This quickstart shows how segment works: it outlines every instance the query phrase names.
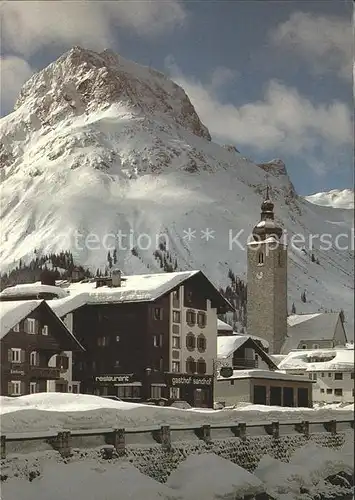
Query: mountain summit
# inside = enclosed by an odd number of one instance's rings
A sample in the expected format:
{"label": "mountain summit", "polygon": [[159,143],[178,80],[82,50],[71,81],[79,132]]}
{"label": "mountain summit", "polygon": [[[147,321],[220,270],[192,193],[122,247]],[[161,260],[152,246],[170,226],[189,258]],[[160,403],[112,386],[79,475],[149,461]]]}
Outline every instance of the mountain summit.
{"label": "mountain summit", "polygon": [[[297,247],[289,246],[289,304],[295,303],[298,313],[328,309],[344,309],[350,322],[352,317],[352,254],[350,249],[331,248],[324,250],[316,238],[309,246],[310,235],[327,233],[333,243],[339,233],[351,234],[352,211],[314,205],[296,194],[282,160],[274,160],[259,166],[246,159],[232,146],[224,147],[214,143],[183,89],[157,71],[131,62],[109,51],[100,54],[76,47],[36,74],[23,86],[14,111],[0,121],[1,194],[2,198],[0,256],[3,270],[11,268],[21,259],[30,261],[36,255],[70,249],[77,262],[95,269],[106,265],[108,251],[117,250],[119,266],[127,273],[142,273],[161,270],[164,260],[171,259],[180,270],[195,268],[203,270],[216,285],[227,286],[229,270],[245,280],[246,262],[245,242],[259,219],[260,205],[264,195],[267,176],[278,225],[282,224],[289,239],[295,234],[303,235],[305,242]],[[163,235],[164,245],[156,242],[159,235]],[[307,290],[307,303],[300,299]]]}

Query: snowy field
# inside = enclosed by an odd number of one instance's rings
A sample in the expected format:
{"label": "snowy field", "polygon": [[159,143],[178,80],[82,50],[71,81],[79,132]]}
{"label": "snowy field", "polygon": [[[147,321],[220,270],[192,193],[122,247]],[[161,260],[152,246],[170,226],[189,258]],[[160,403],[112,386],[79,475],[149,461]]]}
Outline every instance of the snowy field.
{"label": "snowy field", "polygon": [[345,406],[333,405],[316,409],[300,408],[286,408],[245,404],[232,409],[215,410],[209,409],[181,409],[115,401],[91,395],[52,393],[42,393],[15,398],[0,397],[1,431],[5,434],[59,430],[103,429],[114,428],[138,429],[163,425],[178,426],[199,426],[205,424],[215,425],[220,424],[229,424],[233,422],[284,421],[290,420],[295,421],[307,420],[312,421],[324,421],[333,419],[342,420],[352,420],[354,413],[354,405]]}

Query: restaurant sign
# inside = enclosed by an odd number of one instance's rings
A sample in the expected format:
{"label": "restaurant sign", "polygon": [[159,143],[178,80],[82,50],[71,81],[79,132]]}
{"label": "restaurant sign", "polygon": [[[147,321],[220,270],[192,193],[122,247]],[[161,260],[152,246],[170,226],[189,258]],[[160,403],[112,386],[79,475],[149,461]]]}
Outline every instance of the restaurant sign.
{"label": "restaurant sign", "polygon": [[186,386],[211,386],[213,383],[213,376],[196,376],[169,374],[167,377],[168,384],[171,386],[181,387]]}
{"label": "restaurant sign", "polygon": [[132,382],[134,378],[134,374],[117,374],[113,375],[105,375],[95,376],[95,378],[94,376],[95,382],[105,384],[117,384],[132,383]]}

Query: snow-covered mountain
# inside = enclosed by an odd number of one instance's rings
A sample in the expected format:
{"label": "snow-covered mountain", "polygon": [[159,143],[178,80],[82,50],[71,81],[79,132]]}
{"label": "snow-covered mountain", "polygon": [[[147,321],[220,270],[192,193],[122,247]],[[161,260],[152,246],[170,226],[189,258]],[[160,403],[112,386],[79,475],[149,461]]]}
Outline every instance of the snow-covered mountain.
{"label": "snow-covered mountain", "polygon": [[317,205],[324,206],[330,206],[336,208],[350,209],[354,209],[354,190],[348,189],[338,190],[340,189],[335,189],[327,192],[321,192],[310,195],[305,197],[306,200]]}
{"label": "snow-covered mountain", "polygon": [[[213,142],[184,91],[160,73],[128,61],[108,51],[99,54],[76,47],[30,79],[23,87],[13,113],[1,120],[1,261],[3,270],[12,266],[20,259],[29,260],[37,253],[70,249],[79,262],[94,268],[105,265],[109,248],[117,248],[119,265],[127,273],[141,273],[162,270],[155,254],[156,236],[162,233],[171,257],[180,269],[197,268],[203,270],[217,285],[227,285],[229,268],[243,279],[246,274],[246,252],[234,241],[241,230],[239,241],[244,244],[259,216],[267,171],[277,219],[282,223],[289,236],[298,232],[308,240],[311,234],[328,234],[333,244],[329,250],[320,249],[319,239],[314,238],[312,251],[308,242],[289,249],[289,304],[295,303],[297,313],[327,309],[344,309],[351,326],[353,317],[352,250],[337,250],[335,239],[341,232],[350,237],[352,225],[352,211],[314,205],[296,194],[283,162],[277,159],[259,166],[246,159],[233,147],[223,147]],[[301,302],[301,294],[306,289],[307,303]],[[206,230],[214,231],[206,239]],[[339,243],[345,246],[345,236]]]}

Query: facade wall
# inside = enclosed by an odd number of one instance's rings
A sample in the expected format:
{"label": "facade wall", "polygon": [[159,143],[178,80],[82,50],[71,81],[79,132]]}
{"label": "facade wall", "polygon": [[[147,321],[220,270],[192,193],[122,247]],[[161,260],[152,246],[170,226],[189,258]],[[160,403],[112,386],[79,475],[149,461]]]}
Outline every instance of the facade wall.
{"label": "facade wall", "polygon": [[215,394],[214,396],[215,402],[221,403],[227,406],[231,406],[235,405],[239,403],[251,403],[252,401],[251,386],[250,379],[237,379],[235,380],[217,380],[215,383]]}
{"label": "facade wall", "polygon": [[[287,248],[280,243],[276,249],[266,243],[260,245],[259,251],[255,245],[249,245],[247,253],[248,265],[248,271],[247,280],[248,284],[247,319],[247,330],[248,334],[258,336],[268,341],[270,346],[269,353],[279,354],[285,338],[287,330]],[[264,256],[260,264],[260,254]]]}
{"label": "facade wall", "polygon": [[[317,403],[354,403],[354,370],[352,371],[326,372],[314,372],[309,374],[315,382],[313,386],[313,400]],[[342,380],[336,379],[337,373],[342,375]],[[338,393],[341,388],[342,394]]]}
{"label": "facade wall", "polygon": [[296,349],[306,349],[310,350],[315,349],[326,349],[333,348],[334,346],[334,341],[332,340],[320,340],[314,339],[312,340],[301,340],[298,345]]}

